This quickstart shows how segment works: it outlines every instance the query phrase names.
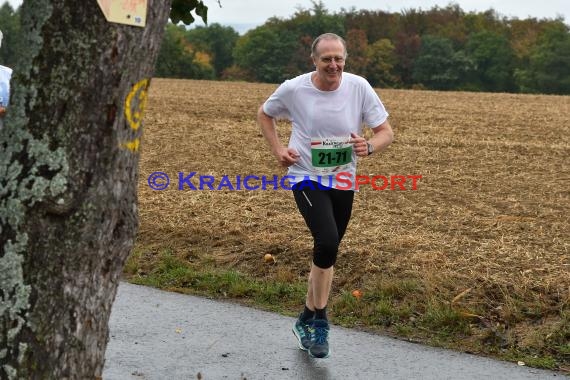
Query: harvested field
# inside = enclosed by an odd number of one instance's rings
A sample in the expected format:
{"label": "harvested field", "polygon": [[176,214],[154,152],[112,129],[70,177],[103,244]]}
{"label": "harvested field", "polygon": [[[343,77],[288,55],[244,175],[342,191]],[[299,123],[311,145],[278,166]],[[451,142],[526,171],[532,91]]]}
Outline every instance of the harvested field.
{"label": "harvested field", "polygon": [[[421,175],[416,191],[408,190],[378,191],[365,184],[356,196],[352,220],[341,247],[335,274],[331,312],[333,321],[475,352],[545,358],[538,366],[568,367],[570,352],[570,97],[552,96],[394,90],[378,90],[390,114],[396,140],[386,152],[359,160],[360,175]],[[139,182],[140,226],[131,278],[140,281],[152,273],[164,249],[196,268],[208,267],[230,269],[262,281],[273,280],[288,283],[304,282],[309,268],[312,243],[308,230],[296,209],[291,193],[284,190],[246,191],[178,189],[178,172],[196,173],[191,182],[199,186],[198,176],[214,176],[216,188],[225,174],[235,186],[236,176],[285,176],[270,153],[255,121],[256,110],[277,85],[219,82],[155,79],[151,87],[145,118]],[[154,192],[146,179],[157,170],[171,176],[169,189]],[[286,142],[290,125],[285,122],[278,123],[281,137]],[[268,252],[276,256],[276,264],[268,265],[262,258]],[[351,290],[362,289],[363,299],[350,299]]]}

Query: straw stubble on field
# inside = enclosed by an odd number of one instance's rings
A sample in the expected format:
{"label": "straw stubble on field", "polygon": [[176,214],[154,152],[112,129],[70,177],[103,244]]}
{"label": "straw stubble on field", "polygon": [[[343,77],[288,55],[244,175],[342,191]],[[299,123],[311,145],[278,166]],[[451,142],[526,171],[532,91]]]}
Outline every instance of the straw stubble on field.
{"label": "straw stubble on field", "polygon": [[[412,280],[422,285],[418,295],[452,301],[461,291],[472,289],[453,302],[455,308],[482,316],[485,320],[519,324],[556,322],[568,307],[570,287],[569,223],[570,211],[570,97],[391,90],[379,90],[395,132],[395,141],[387,151],[359,160],[359,175],[422,175],[417,191],[376,191],[365,185],[356,196],[352,220],[341,247],[333,290],[335,294],[357,288],[370,289],[380,281]],[[283,176],[286,170],[278,167],[260,133],[255,118],[257,109],[277,85],[155,79],[152,84],[145,116],[139,183],[140,225],[137,246],[149,257],[165,247],[189,262],[208,262],[261,278],[300,279],[308,273],[312,241],[308,231],[296,209],[291,193],[283,190],[253,191],[178,191],[178,172],[195,173],[193,184],[201,174],[215,176],[217,185],[224,174],[234,181],[238,175]],[[172,183],[166,191],[154,191],[147,185],[147,177],[156,170],[169,174]],[[278,130],[285,144],[291,125],[280,121]],[[269,267],[262,259],[266,252],[274,253],[278,264]],[[540,309],[534,318],[512,305]]]}

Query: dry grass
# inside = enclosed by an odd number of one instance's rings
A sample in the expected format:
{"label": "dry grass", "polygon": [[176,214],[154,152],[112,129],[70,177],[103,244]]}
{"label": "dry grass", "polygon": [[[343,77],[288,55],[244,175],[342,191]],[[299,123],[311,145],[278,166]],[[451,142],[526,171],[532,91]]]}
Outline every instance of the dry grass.
{"label": "dry grass", "polygon": [[[391,298],[394,304],[408,302],[419,316],[429,299],[449,306],[469,320],[474,331],[471,341],[485,342],[490,330],[503,331],[510,344],[548,354],[548,334],[560,333],[555,327],[570,320],[570,185],[570,97],[390,90],[381,90],[380,95],[391,114],[396,140],[386,152],[359,161],[359,174],[422,174],[417,191],[375,191],[366,185],[355,198],[353,217],[341,248],[333,291],[336,297],[357,287],[373,294],[379,283],[396,285],[412,281],[418,285],[401,297]],[[288,191],[177,191],[178,172],[197,173],[192,183],[201,175],[226,176],[233,180],[239,175],[284,175],[269,152],[254,119],[258,107],[274,89],[276,85],[154,79],[146,112],[139,181],[140,225],[137,247],[149,270],[160,249],[169,248],[178,257],[198,265],[208,263],[245,273],[258,279],[304,280],[310,261],[311,238]],[[152,191],[147,184],[147,177],[156,170],[169,174],[172,183],[166,191]],[[268,266],[261,258],[269,251],[277,257],[277,265]],[[280,122],[279,131],[285,142],[290,125]]]}

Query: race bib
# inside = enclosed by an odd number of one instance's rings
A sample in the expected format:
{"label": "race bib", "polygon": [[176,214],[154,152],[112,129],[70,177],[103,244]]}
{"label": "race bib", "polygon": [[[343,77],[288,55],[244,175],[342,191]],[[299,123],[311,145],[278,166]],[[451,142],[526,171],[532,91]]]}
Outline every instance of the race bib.
{"label": "race bib", "polygon": [[352,161],[353,144],[349,143],[350,138],[338,138],[313,139],[311,141],[311,153],[312,165],[315,172],[320,174],[327,173],[332,173],[342,171],[350,166]]}

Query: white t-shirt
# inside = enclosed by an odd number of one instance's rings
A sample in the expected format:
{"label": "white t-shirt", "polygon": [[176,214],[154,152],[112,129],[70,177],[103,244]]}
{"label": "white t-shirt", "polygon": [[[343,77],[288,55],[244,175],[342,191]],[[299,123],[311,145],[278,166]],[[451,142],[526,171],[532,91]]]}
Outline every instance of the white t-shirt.
{"label": "white t-shirt", "polygon": [[[7,107],[9,102],[10,92],[10,81],[12,73],[12,69],[5,66],[0,65],[0,106]],[[2,129],[4,124],[3,117],[0,117],[0,129]]]}
{"label": "white t-shirt", "polygon": [[311,79],[312,73],[304,74],[282,83],[263,105],[263,110],[269,117],[289,119],[292,123],[292,131],[288,146],[295,149],[300,155],[298,162],[288,168],[289,183],[294,184],[309,178],[327,187],[338,187],[337,175],[342,175],[341,189],[347,189],[347,178],[352,179],[352,190],[356,173],[356,163],[357,157],[348,141],[352,132],[362,136],[362,124],[375,128],[386,121],[388,114],[377,94],[366,80],[359,76],[344,72],[342,76],[340,87],[333,91],[321,91],[314,86]]}
{"label": "white t-shirt", "polygon": [[10,81],[12,73],[12,69],[5,66],[0,65],[0,106],[5,107],[9,104],[10,87]]}

